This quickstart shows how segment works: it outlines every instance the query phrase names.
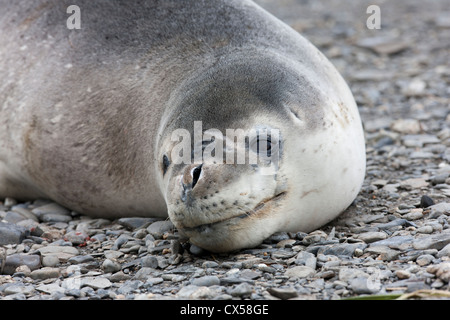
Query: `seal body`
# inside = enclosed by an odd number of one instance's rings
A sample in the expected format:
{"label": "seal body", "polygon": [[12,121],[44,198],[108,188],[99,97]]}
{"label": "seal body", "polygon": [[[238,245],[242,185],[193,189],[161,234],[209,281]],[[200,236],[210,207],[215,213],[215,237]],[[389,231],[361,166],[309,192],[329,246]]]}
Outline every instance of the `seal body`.
{"label": "seal body", "polygon": [[[49,198],[80,213],[109,218],[128,216],[168,216],[179,230],[197,245],[212,251],[228,251],[256,245],[276,231],[310,231],[330,221],[349,206],[358,194],[365,173],[365,150],[363,132],[357,108],[349,88],[333,66],[314,46],[289,27],[252,2],[239,0],[133,1],[85,0],[77,1],[81,14],[81,29],[67,29],[69,1],[1,1],[0,36],[0,196],[20,199]],[[225,134],[228,130],[245,136],[241,144]],[[259,158],[263,150],[265,156],[276,154],[276,158]],[[212,162],[204,159],[205,151],[212,156]],[[236,161],[239,153],[244,155],[242,162]],[[184,132],[184,142],[176,132]],[[196,159],[196,150],[204,153]]]}

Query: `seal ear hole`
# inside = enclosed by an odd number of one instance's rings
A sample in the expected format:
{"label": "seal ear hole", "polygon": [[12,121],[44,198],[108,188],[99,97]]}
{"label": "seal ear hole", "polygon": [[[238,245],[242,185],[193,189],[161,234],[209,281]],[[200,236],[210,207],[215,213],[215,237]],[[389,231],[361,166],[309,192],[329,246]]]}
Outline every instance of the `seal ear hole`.
{"label": "seal ear hole", "polygon": [[165,156],[164,154],[162,163],[163,169],[163,175],[165,175],[167,171],[170,164],[170,162],[166,154]]}

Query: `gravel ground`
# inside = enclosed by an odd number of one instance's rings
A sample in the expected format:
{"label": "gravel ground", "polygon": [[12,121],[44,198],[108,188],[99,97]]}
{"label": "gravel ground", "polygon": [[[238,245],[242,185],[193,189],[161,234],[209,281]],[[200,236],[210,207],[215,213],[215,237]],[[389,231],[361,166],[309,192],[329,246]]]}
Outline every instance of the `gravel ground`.
{"label": "gravel ground", "polygon": [[368,2],[329,1],[259,0],[257,2],[285,21],[312,41],[335,64],[349,84],[359,105],[366,132],[367,146],[367,175],[361,192],[351,207],[336,220],[319,230],[309,233],[282,233],[274,235],[258,247],[229,254],[214,255],[193,246],[180,237],[170,222],[144,218],[125,218],[113,221],[85,217],[44,199],[20,204],[15,199],[5,199],[0,204],[0,300],[112,299],[125,300],[158,299],[298,299],[324,300],[363,297],[450,299],[450,91],[449,86],[450,14],[447,1],[378,1],[381,11],[381,29],[369,30],[366,26]]}

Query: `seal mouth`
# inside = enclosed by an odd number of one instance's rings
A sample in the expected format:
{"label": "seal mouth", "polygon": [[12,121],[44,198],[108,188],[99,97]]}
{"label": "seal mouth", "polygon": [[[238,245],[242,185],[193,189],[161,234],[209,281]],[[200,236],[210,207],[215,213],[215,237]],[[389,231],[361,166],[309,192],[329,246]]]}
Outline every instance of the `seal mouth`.
{"label": "seal mouth", "polygon": [[185,227],[181,230],[188,233],[193,232],[202,233],[207,232],[215,226],[222,224],[227,224],[232,225],[244,219],[252,218],[265,213],[267,211],[262,209],[269,207],[283,199],[287,194],[286,190],[271,198],[266,199],[257,204],[255,208],[242,214],[221,220],[216,221],[214,222],[191,227]]}

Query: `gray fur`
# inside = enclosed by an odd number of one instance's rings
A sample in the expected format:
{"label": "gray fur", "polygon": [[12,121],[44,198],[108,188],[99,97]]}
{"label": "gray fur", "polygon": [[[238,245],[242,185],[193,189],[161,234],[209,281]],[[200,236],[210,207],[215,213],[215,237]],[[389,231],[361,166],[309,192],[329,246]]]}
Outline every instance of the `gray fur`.
{"label": "gray fur", "polygon": [[[83,213],[111,217],[130,215],[167,216],[167,203],[162,156],[168,152],[168,134],[177,127],[192,130],[193,121],[202,120],[204,129],[250,128],[256,114],[298,131],[294,134],[302,139],[336,124],[324,119],[331,106],[351,97],[350,91],[344,93],[334,84],[343,82],[337,72],[316,48],[293,30],[249,0],[156,0],[140,1],[94,0],[63,1],[59,0],[18,1],[0,0],[2,11],[0,18],[0,110],[0,196],[27,199],[39,197],[51,198],[72,209]],[[81,30],[66,29],[67,6],[77,4],[81,10]],[[303,126],[299,131],[291,123],[294,117]],[[183,168],[172,168],[168,175],[180,174]],[[285,185],[286,174],[277,177],[279,185]]]}

